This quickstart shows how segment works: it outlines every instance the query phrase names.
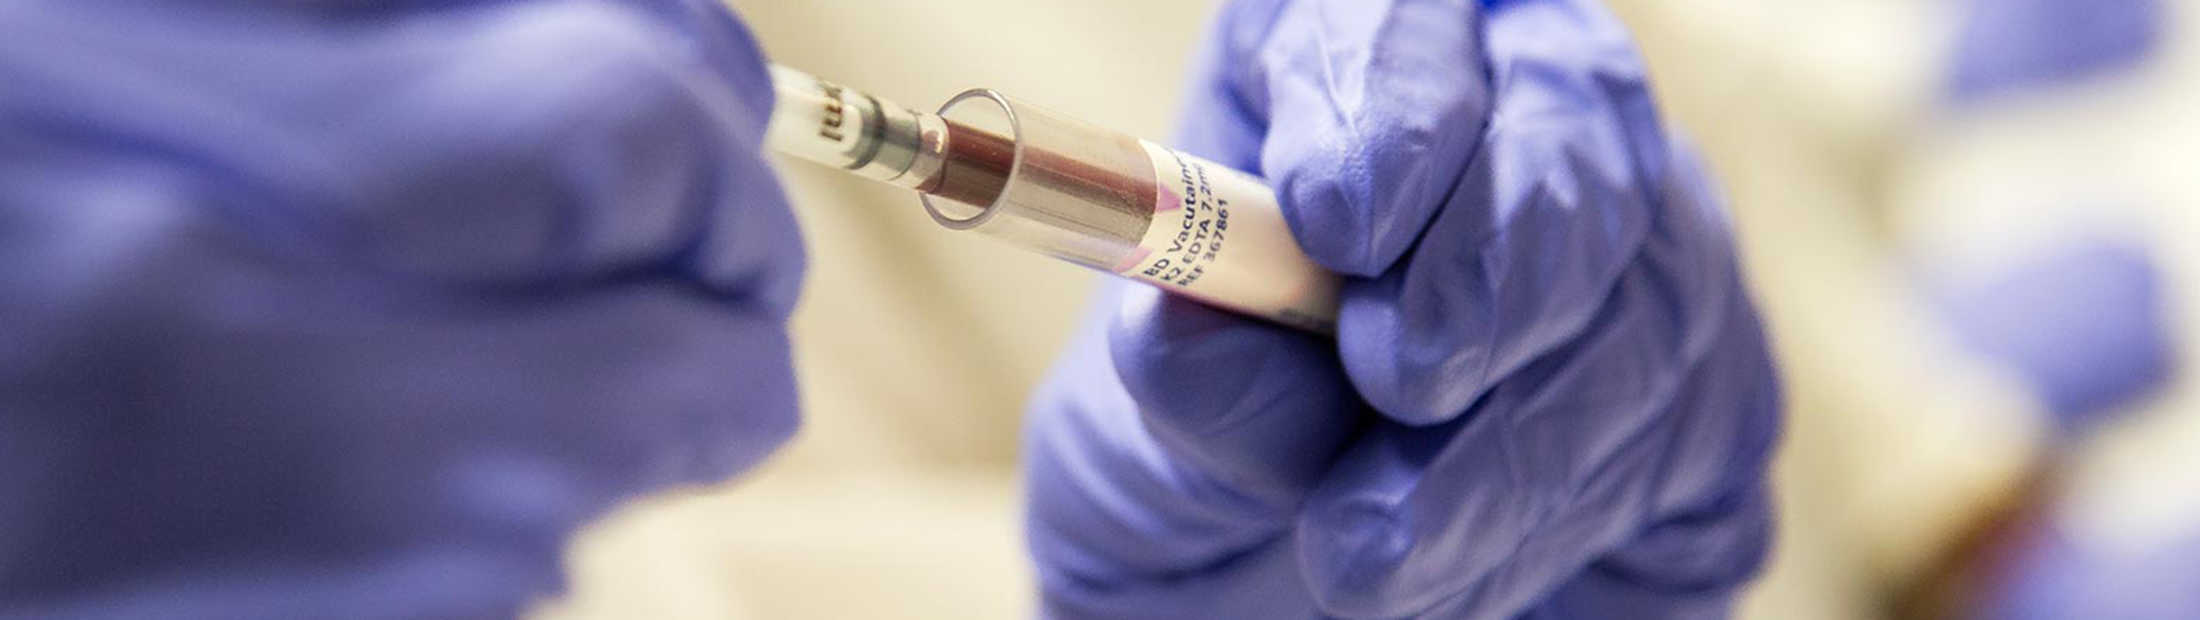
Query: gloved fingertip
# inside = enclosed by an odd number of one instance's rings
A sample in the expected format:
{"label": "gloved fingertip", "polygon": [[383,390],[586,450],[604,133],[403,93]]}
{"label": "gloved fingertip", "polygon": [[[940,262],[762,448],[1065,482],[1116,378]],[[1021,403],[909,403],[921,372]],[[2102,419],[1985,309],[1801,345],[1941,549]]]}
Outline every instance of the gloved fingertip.
{"label": "gloved fingertip", "polygon": [[[1464,274],[1407,274],[1396,268],[1379,279],[1348,283],[1340,311],[1338,348],[1348,375],[1364,400],[1389,419],[1411,426],[1429,426],[1457,419],[1487,388],[1494,339],[1488,336],[1494,321],[1489,304],[1475,304],[1473,300],[1490,298],[1483,286]],[[1408,278],[1451,280],[1441,286],[1407,286]]]}
{"label": "gloved fingertip", "polygon": [[1359,4],[1300,2],[1285,8],[1256,57],[1268,110],[1260,172],[1273,183],[1287,220],[1310,258],[1341,274],[1372,277],[1400,258],[1452,192],[1459,173],[1472,158],[1493,108],[1492,88],[1485,70],[1480,10],[1474,2],[1412,2]]}
{"label": "gloved fingertip", "polygon": [[1399,597],[1393,595],[1396,574],[1414,548],[1415,540],[1409,528],[1405,527],[1400,504],[1373,495],[1356,497],[1305,511],[1297,531],[1303,573],[1318,605],[1326,613],[1349,617],[1397,617],[1411,612],[1396,607]]}
{"label": "gloved fingertip", "polygon": [[1120,310],[1109,328],[1109,343],[1119,377],[1149,419],[1165,422],[1197,433],[1246,407],[1244,400],[1260,390],[1273,391],[1291,386],[1310,387],[1309,380],[1323,375],[1342,380],[1325,360],[1329,356],[1316,339],[1288,328],[1220,310],[1146,286],[1127,286],[1122,294]]}
{"label": "gloved fingertip", "polygon": [[1183,462],[1239,492],[1259,493],[1277,501],[1294,501],[1333,458],[1362,416],[1326,340],[1289,328],[1219,310],[1145,286],[1126,286],[1117,319],[1110,324],[1110,346],[1119,379],[1138,407],[1141,419],[1157,441]]}
{"label": "gloved fingertip", "polygon": [[[1369,404],[1386,418],[1407,426],[1428,427],[1453,421],[1468,409],[1475,394],[1467,391],[1470,385],[1480,385],[1457,379],[1466,373],[1443,371],[1430,365],[1370,362],[1377,355],[1396,355],[1397,348],[1387,353],[1377,354],[1348,354],[1346,365],[1356,389]],[[1350,347],[1354,349],[1365,349],[1369,347]]]}
{"label": "gloved fingertip", "polygon": [[[1357,437],[1352,448],[1335,461],[1301,507],[1295,530],[1302,574],[1324,613],[1344,617],[1391,618],[1415,616],[1457,591],[1445,585],[1479,569],[1467,559],[1511,552],[1507,549],[1487,550],[1469,540],[1432,541],[1445,533],[1431,528],[1461,520],[1483,521],[1507,499],[1457,486],[1462,476],[1504,480],[1508,474],[1486,466],[1469,466],[1440,478],[1431,478],[1432,461],[1454,444],[1456,428],[1418,428],[1379,421]],[[1483,457],[1496,456],[1496,451],[1476,451]],[[1489,519],[1490,527],[1504,527],[1499,520]]]}
{"label": "gloved fingertip", "polygon": [[1308,256],[1328,269],[1348,276],[1373,277],[1388,265],[1378,258],[1380,220],[1391,215],[1390,210],[1378,205],[1373,189],[1359,177],[1362,171],[1340,147],[1289,144],[1304,137],[1271,135],[1261,167],[1269,171],[1287,224]]}

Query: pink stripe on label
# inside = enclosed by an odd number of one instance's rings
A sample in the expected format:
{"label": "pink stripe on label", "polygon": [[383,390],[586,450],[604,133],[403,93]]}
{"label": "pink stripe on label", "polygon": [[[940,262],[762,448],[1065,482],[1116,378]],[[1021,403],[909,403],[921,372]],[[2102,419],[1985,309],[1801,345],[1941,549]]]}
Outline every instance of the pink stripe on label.
{"label": "pink stripe on label", "polygon": [[1158,213],[1184,208],[1183,197],[1173,190],[1173,186],[1163,182],[1157,193],[1157,201],[1153,210]]}

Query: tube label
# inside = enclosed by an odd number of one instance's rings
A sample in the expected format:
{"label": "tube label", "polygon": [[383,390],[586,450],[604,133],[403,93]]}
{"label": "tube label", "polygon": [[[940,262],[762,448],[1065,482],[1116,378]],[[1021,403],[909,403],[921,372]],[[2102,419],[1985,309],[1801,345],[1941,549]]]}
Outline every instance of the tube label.
{"label": "tube label", "polygon": [[1114,268],[1116,272],[1204,302],[1301,328],[1325,332],[1334,331],[1337,307],[1337,278],[1301,252],[1271,190],[1261,181],[1238,171],[1152,143],[1141,141],[1154,167],[1158,187],[1152,221],[1133,255]]}

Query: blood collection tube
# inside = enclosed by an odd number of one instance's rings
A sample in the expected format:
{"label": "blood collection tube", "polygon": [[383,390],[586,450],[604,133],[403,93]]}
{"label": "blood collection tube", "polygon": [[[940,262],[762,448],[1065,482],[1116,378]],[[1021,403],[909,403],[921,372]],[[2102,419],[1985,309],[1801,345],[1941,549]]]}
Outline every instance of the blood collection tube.
{"label": "blood collection tube", "polygon": [[1337,277],[1303,255],[1281,215],[1272,190],[1252,176],[1130,136],[1101,129],[983,88],[967,91],[947,102],[937,114],[924,114],[775,65],[773,75],[778,97],[768,141],[776,150],[920,192],[925,209],[936,222],[951,229],[975,231],[1064,260],[1144,282],[1211,305],[1313,331],[1333,331],[1337,306]]}

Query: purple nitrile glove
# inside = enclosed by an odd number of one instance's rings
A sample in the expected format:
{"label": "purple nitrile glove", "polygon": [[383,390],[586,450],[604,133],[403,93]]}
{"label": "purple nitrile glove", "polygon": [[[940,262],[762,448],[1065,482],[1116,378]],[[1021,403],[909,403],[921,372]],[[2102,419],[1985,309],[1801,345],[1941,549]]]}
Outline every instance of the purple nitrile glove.
{"label": "purple nitrile glove", "polygon": [[1449,1],[1249,0],[1228,5],[1206,48],[1181,141],[1188,150],[1261,175],[1274,184],[1299,243],[1319,262],[1348,277],[1335,341],[1208,309],[1142,286],[1115,284],[1034,403],[1027,435],[1030,534],[1048,616],[1067,618],[1610,618],[1719,618],[1763,561],[1771,530],[1765,472],[1778,427],[1778,382],[1730,245],[1726,219],[1703,171],[1665,138],[1638,60],[1618,22],[1589,0]]}
{"label": "purple nitrile glove", "polygon": [[191,618],[508,617],[561,587],[560,557],[568,534],[618,500],[669,485],[719,480],[762,459],[797,423],[785,323],[804,264],[794,221],[758,150],[772,95],[759,49],[727,9],[712,0],[294,3],[37,0],[0,5],[0,618]]}

